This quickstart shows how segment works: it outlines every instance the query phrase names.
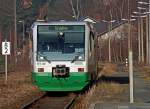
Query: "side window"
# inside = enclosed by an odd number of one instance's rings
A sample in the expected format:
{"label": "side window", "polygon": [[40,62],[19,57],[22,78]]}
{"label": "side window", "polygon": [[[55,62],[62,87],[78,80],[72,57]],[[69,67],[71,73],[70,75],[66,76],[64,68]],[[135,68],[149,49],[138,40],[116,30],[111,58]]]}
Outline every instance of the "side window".
{"label": "side window", "polygon": [[92,38],[93,41],[95,37],[94,38],[94,34],[91,30],[90,33],[90,35]]}
{"label": "side window", "polygon": [[90,50],[91,52],[94,48],[94,40],[95,36],[94,38],[94,33],[92,32],[90,32]]}
{"label": "side window", "polygon": [[91,33],[90,31],[89,42],[89,49],[91,53],[92,47],[92,40]]}

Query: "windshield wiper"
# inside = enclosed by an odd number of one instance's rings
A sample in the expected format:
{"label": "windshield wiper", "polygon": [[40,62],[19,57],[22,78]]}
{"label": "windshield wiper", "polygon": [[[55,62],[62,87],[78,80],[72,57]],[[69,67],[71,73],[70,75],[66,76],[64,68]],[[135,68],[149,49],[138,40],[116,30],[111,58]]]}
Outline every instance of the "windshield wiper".
{"label": "windshield wiper", "polygon": [[72,61],[70,62],[72,63],[78,60],[82,53],[83,52],[78,52],[78,54],[76,54],[76,55]]}
{"label": "windshield wiper", "polygon": [[70,62],[72,63],[78,60],[79,56],[78,54],[77,56],[75,56],[73,60]]}
{"label": "windshield wiper", "polygon": [[46,58],[48,57],[44,56],[38,52],[37,53],[38,55],[42,57],[43,57],[43,59],[49,63],[50,63],[52,62],[48,59]]}

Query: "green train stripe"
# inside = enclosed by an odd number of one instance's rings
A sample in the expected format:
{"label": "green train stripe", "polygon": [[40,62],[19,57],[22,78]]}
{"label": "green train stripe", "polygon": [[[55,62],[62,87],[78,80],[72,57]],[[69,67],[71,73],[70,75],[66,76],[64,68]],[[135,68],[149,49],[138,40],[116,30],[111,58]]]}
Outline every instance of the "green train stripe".
{"label": "green train stripe", "polygon": [[35,72],[32,72],[32,79],[34,84],[40,88],[38,89],[40,89],[44,91],[74,91],[81,90],[89,83],[89,79],[88,74],[87,72],[70,72],[70,76],[66,78],[60,78],[52,77],[52,73],[50,72],[43,72],[39,73]]}

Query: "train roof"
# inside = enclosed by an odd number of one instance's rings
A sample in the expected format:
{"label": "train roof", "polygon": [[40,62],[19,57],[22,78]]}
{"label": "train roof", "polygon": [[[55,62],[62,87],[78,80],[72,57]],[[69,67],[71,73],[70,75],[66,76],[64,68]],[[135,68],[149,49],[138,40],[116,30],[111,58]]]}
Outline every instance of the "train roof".
{"label": "train roof", "polygon": [[39,25],[88,25],[88,22],[82,21],[35,21],[32,26],[33,27]]}
{"label": "train roof", "polygon": [[52,24],[78,24],[76,25],[80,24],[84,25],[88,23],[84,21],[48,21],[46,22],[42,21],[44,22],[36,21],[35,24],[40,24],[38,25],[43,24],[49,24],[47,23]]}

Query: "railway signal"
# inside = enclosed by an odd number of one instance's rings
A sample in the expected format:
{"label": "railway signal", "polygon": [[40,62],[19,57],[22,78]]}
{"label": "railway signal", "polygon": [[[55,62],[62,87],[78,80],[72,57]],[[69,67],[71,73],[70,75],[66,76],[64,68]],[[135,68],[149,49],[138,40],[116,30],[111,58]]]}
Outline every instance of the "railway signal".
{"label": "railway signal", "polygon": [[5,42],[7,41],[3,42],[2,43],[2,55],[10,55],[10,42]]}
{"label": "railway signal", "polygon": [[5,55],[5,84],[7,84],[7,55],[10,55],[10,42],[6,42],[8,41],[6,39],[5,42],[2,42],[2,55]]}

